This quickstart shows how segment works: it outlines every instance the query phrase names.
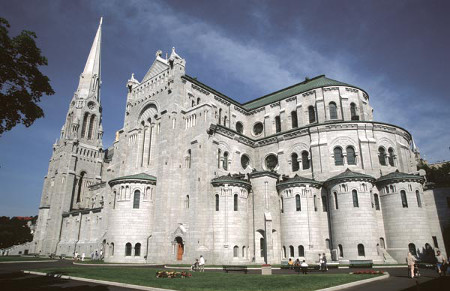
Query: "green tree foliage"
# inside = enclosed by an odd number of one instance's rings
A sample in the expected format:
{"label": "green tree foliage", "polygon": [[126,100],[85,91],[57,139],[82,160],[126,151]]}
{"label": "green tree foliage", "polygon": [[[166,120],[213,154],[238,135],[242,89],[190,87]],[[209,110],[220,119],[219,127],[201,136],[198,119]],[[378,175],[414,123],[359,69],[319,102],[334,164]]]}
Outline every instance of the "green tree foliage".
{"label": "green tree foliage", "polygon": [[444,164],[440,167],[431,167],[428,165],[423,163],[419,165],[419,169],[423,169],[426,171],[427,181],[435,183],[436,186],[441,187],[445,187],[450,186],[450,162]]}
{"label": "green tree foliage", "polygon": [[28,127],[37,119],[44,116],[44,111],[35,103],[38,103],[43,94],[50,95],[55,94],[49,83],[49,78],[39,71],[39,66],[47,65],[47,59],[41,53],[35,42],[36,34],[33,32],[24,30],[18,35],[12,38],[9,37],[8,30],[10,26],[7,20],[0,18],[0,121],[0,136],[6,131],[10,130],[19,123],[21,123]]}
{"label": "green tree foliage", "polygon": [[[15,217],[11,218],[3,216],[0,219],[0,248],[7,248],[14,245],[22,244],[26,242],[32,241],[33,237],[27,224],[27,220],[22,220]],[[32,221],[36,222],[37,215]]]}

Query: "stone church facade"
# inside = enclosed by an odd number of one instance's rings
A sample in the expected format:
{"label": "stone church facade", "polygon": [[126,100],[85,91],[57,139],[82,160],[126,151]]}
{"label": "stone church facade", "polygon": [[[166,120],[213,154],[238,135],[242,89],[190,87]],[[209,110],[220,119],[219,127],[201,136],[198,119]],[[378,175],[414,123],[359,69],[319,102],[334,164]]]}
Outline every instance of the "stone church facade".
{"label": "stone church facade", "polygon": [[423,189],[425,179],[417,170],[417,154],[411,134],[401,127],[374,121],[368,95],[363,89],[322,76],[316,77],[242,104],[185,74],[186,62],[173,48],[169,58],[163,58],[160,51],[143,79],[139,81],[132,75],[126,84],[127,93],[123,128],[117,131],[113,145],[105,149],[102,143],[102,110],[100,96],[101,22],[77,88],[70,103],[67,117],[53,151],[43,189],[37,230],[33,241],[35,252],[72,255],[75,251],[88,254],[101,249],[107,262],[138,263],[191,263],[202,254],[209,264],[279,263],[292,257],[315,262],[319,253],[325,253],[334,260],[370,259],[376,262],[403,263],[407,252],[412,249],[420,257],[434,252],[437,244],[444,245],[436,213],[432,190]]}

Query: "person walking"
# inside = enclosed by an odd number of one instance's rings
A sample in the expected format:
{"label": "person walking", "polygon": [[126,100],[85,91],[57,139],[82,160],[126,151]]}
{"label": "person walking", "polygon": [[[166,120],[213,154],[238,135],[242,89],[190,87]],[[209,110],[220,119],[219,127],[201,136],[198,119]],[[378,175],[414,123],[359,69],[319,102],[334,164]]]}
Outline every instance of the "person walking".
{"label": "person walking", "polygon": [[408,252],[406,259],[407,265],[408,263],[409,276],[410,278],[414,278],[414,266],[416,259],[411,253],[412,252]]}
{"label": "person walking", "polygon": [[319,270],[322,270],[323,260],[322,261],[322,256],[319,252]]}
{"label": "person walking", "polygon": [[83,251],[81,258],[82,261],[86,260],[85,259],[85,254]]}
{"label": "person walking", "polygon": [[446,259],[445,258],[438,249],[436,258],[437,262],[436,265],[439,276],[445,275],[444,271],[444,267],[446,263]]}
{"label": "person walking", "polygon": [[203,256],[201,254],[199,261],[199,266],[200,272],[204,272],[205,260]]}

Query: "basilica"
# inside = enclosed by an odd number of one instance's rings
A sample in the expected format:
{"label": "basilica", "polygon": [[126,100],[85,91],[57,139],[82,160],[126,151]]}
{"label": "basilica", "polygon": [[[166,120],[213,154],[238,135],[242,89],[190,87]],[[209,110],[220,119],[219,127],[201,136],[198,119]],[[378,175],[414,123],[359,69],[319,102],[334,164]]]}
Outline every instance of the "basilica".
{"label": "basilica", "polygon": [[74,252],[90,254],[96,250],[102,253],[106,262],[133,263],[191,263],[202,254],[209,264],[277,264],[290,258],[316,262],[319,253],[325,253],[332,261],[346,262],[357,259],[371,260],[375,263],[404,263],[408,250],[420,257],[432,253],[444,243],[436,212],[433,190],[425,187],[425,175],[417,170],[418,151],[407,129],[374,120],[369,95],[364,89],[319,75],[245,103],[240,103],[186,74],[186,61],[173,49],[167,58],[159,50],[145,76],[139,80],[133,75],[124,84],[125,109],[123,127],[117,130],[114,143],[105,147],[103,143],[102,114],[108,114],[108,108],[102,108],[100,97],[101,77],[101,43],[102,25],[101,21],[73,98],[68,100],[68,112],[53,150],[43,188],[36,233],[31,244],[34,253],[72,256]]}

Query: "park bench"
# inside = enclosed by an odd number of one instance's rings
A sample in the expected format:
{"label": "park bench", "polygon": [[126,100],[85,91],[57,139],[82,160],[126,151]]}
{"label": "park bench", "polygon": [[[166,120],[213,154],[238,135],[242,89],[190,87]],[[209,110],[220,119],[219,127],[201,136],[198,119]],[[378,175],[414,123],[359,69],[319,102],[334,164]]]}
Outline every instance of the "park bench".
{"label": "park bench", "polygon": [[247,268],[247,266],[233,265],[225,265],[224,264],[223,269],[227,274],[230,271],[241,271],[245,272],[246,275],[248,271]]}
{"label": "park bench", "polygon": [[373,261],[371,260],[350,260],[349,263],[349,267],[352,268],[372,268],[373,264]]}

